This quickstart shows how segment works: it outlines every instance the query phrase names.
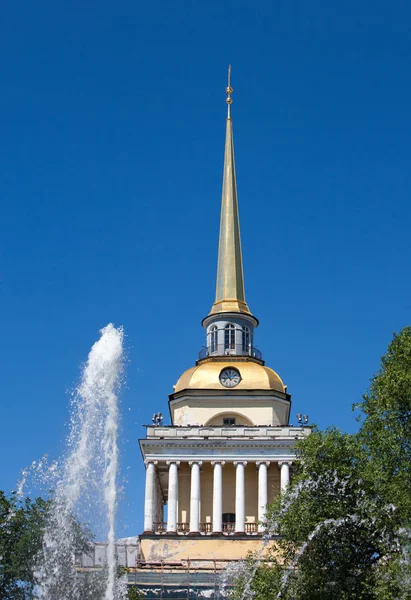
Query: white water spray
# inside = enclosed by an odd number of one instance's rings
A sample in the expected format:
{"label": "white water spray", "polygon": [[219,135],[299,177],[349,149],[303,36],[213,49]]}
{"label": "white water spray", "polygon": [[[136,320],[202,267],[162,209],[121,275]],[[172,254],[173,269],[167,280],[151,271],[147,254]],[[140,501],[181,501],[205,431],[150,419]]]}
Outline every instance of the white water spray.
{"label": "white water spray", "polygon": [[[101,330],[101,338],[93,345],[83,372],[82,380],[73,398],[70,431],[67,442],[67,450],[58,474],[56,488],[43,541],[43,552],[36,572],[39,583],[39,597],[43,600],[73,600],[94,599],[116,600],[122,596],[117,585],[115,547],[116,480],[118,468],[118,404],[117,397],[123,366],[123,330],[110,324]],[[107,541],[107,569],[91,580],[77,573],[75,567],[75,554],[86,550],[87,542],[79,527],[78,522],[85,519],[99,521],[100,533],[103,522]]]}

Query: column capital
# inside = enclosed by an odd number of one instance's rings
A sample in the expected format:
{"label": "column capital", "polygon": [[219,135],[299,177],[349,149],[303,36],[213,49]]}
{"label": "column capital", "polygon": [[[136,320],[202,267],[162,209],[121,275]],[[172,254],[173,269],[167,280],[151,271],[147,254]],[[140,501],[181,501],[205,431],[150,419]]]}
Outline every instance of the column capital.
{"label": "column capital", "polygon": [[170,460],[166,461],[166,463],[169,467],[172,464],[176,464],[178,468],[179,464],[180,466],[180,461],[178,460]]}
{"label": "column capital", "polygon": [[192,460],[194,461],[189,461],[188,463],[190,466],[191,467],[195,464],[197,464],[201,467],[203,465],[203,461],[201,460]]}
{"label": "column capital", "polygon": [[233,463],[235,466],[242,465],[245,467],[247,466],[247,461],[233,461]]}
{"label": "column capital", "polygon": [[144,463],[147,468],[149,464],[154,464],[156,466],[158,464],[158,460],[152,460],[146,459],[144,462]]}
{"label": "column capital", "polygon": [[256,466],[258,470],[261,465],[265,465],[268,468],[270,465],[271,464],[270,461],[256,461]]}
{"label": "column capital", "polygon": [[292,466],[293,462],[292,460],[285,460],[281,461],[278,461],[278,465],[280,468],[284,465]]}
{"label": "column capital", "polygon": [[223,460],[219,460],[215,461],[211,461],[211,465],[214,466],[217,464],[220,464],[222,467],[225,466],[226,462]]}

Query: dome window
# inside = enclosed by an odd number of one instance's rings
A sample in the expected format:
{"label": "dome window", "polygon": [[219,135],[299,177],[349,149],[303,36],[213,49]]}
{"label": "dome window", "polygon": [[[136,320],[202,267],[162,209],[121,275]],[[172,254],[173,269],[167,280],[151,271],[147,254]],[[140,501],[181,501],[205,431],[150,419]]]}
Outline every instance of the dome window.
{"label": "dome window", "polygon": [[250,343],[251,336],[250,335],[250,330],[248,326],[244,326],[242,329],[242,351],[248,353],[250,349],[251,344]]}
{"label": "dome window", "polygon": [[217,342],[218,344],[218,329],[216,325],[215,325],[211,327],[210,334],[210,350],[211,354],[213,354],[217,353],[218,347]]}
{"label": "dome window", "polygon": [[234,350],[235,352],[235,327],[234,325],[229,323],[225,326],[224,337],[224,347],[225,351],[230,350]]}

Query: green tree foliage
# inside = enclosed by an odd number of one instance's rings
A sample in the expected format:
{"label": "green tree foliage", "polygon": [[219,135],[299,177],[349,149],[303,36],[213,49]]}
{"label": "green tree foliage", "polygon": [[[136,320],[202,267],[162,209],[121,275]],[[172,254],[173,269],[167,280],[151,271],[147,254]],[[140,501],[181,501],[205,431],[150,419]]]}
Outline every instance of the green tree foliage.
{"label": "green tree foliage", "polygon": [[142,599],[144,596],[142,592],[136,587],[134,586],[130,586],[128,589],[128,597],[127,595],[128,600],[142,600]]}
{"label": "green tree foliage", "polygon": [[16,600],[24,600],[32,597],[34,584],[33,570],[34,560],[41,547],[43,529],[47,512],[48,503],[40,498],[32,501],[28,498],[18,503],[14,494],[9,498],[0,490],[0,598],[8,598]]}
{"label": "green tree foliage", "polygon": [[351,435],[332,428],[322,432],[315,429],[307,439],[297,444],[299,467],[287,492],[270,507],[267,522],[270,533],[275,538],[263,560],[258,556],[249,556],[234,584],[233,598],[247,598],[252,593],[256,600],[280,598],[287,600],[403,600],[411,598],[411,493],[411,328],[407,327],[395,336],[382,360],[381,369],[373,378],[369,389],[358,406],[362,412],[361,427],[357,434]]}
{"label": "green tree foliage", "polygon": [[395,336],[382,360],[380,371],[373,377],[369,390],[363,397],[363,402],[357,405],[363,414],[360,436],[369,456],[367,467],[367,477],[374,481],[382,495],[396,505],[407,520],[411,522],[411,354],[411,327],[405,327],[399,334]]}
{"label": "green tree foliage", "polygon": [[[50,517],[51,500],[45,500],[38,498],[33,501],[29,498],[17,500],[15,493],[8,497],[0,490],[0,599],[17,600],[25,600],[34,598],[36,582],[35,576],[36,566],[42,548],[44,528]],[[75,553],[90,552],[92,541],[92,533],[73,516],[70,530],[74,540],[73,549]],[[83,576],[79,581],[84,598],[94,598],[93,593],[99,583],[98,578],[93,574]],[[54,593],[56,600],[60,597],[60,589],[56,589]],[[91,593],[86,594],[89,587]]]}

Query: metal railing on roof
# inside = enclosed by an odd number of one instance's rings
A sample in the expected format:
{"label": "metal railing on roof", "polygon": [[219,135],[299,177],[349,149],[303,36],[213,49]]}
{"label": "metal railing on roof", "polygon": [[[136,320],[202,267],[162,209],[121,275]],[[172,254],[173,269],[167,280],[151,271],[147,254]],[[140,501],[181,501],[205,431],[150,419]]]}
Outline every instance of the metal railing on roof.
{"label": "metal railing on roof", "polygon": [[227,356],[225,357],[248,356],[262,361],[262,352],[253,346],[244,347],[241,343],[238,344],[232,344],[228,345],[224,344],[212,344],[201,349],[198,356],[200,360],[210,357]]}
{"label": "metal railing on roof", "polygon": [[[153,533],[165,534],[167,531],[167,522],[153,522]],[[188,522],[177,522],[177,532],[181,534],[188,534],[190,531],[190,527]],[[235,532],[235,522],[223,522],[223,533],[227,534],[231,534]],[[200,533],[207,534],[212,532],[212,522],[200,522]],[[257,533],[258,529],[257,523],[245,523],[245,534],[252,534]]]}

